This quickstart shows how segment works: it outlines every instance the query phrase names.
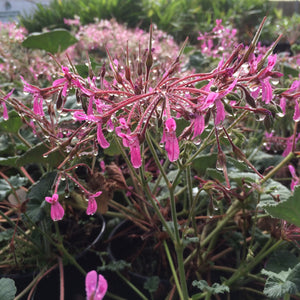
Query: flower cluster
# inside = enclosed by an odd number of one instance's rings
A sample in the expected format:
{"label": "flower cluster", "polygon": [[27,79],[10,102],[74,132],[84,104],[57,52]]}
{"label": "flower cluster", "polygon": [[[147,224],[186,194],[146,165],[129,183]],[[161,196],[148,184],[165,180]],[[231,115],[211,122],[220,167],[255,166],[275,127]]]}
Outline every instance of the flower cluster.
{"label": "flower cluster", "polygon": [[[47,155],[58,148],[62,148],[69,153],[67,157],[58,167],[64,176],[76,181],[66,170],[73,170],[72,161],[76,157],[87,154],[87,148],[96,151],[97,144],[104,149],[110,146],[109,137],[113,131],[122,141],[124,147],[129,149],[132,166],[137,169],[142,165],[141,143],[143,143],[147,131],[157,127],[161,135],[160,143],[164,144],[166,153],[170,162],[176,162],[180,157],[180,140],[189,140],[199,143],[199,138],[211,119],[217,129],[221,129],[227,117],[226,106],[230,105],[235,116],[240,110],[270,116],[271,112],[262,106],[275,101],[272,91],[271,78],[278,78],[282,74],[272,71],[277,59],[276,55],[264,56],[255,56],[254,47],[244,50],[242,45],[237,46],[231,55],[226,60],[222,59],[219,63],[217,68],[208,73],[177,73],[180,68],[181,51],[166,68],[163,73],[158,70],[154,61],[152,47],[153,37],[151,28],[148,49],[144,56],[144,61],[134,60],[135,54],[125,50],[122,60],[113,59],[107,49],[110,63],[110,70],[102,69],[99,77],[83,78],[66,66],[62,66],[62,77],[54,81],[50,87],[42,88],[31,85],[22,78],[25,91],[33,95],[33,111],[8,98],[3,98],[2,103],[9,102],[16,110],[30,118],[35,126],[41,127],[43,134],[47,133],[52,148]],[[89,199],[88,215],[96,211],[94,198],[100,196],[82,188]],[[62,115],[71,114],[78,123],[74,126],[66,128],[61,120]],[[70,108],[65,107],[72,90],[76,91],[76,98],[80,108]],[[188,122],[185,130],[178,136],[177,129],[177,122],[180,118]],[[51,199],[52,208],[56,210],[57,206],[54,195]],[[48,101],[57,94],[55,112],[53,100]],[[53,214],[55,220],[59,219],[62,213]],[[223,28],[219,22],[215,32]],[[50,119],[43,116],[47,110]],[[196,86],[202,84],[201,88]]]}
{"label": "flower cluster", "polygon": [[200,46],[201,48],[201,52],[207,56],[215,58],[219,58],[220,56],[224,56],[228,57],[230,55],[230,51],[238,44],[237,35],[237,29],[235,28],[223,27],[221,18],[216,20],[216,26],[210,31],[212,32],[207,32],[203,33],[199,32],[199,36],[197,39],[202,42]]}

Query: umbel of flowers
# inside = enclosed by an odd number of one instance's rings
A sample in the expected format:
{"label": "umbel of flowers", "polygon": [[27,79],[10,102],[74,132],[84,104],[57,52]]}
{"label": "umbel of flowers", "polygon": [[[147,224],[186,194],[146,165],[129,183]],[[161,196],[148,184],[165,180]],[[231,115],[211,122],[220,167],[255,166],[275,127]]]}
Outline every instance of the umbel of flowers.
{"label": "umbel of flowers", "polygon": [[[173,260],[168,256],[173,276],[180,299],[188,299],[188,292],[184,261],[184,233],[178,223],[176,208],[175,186],[184,170],[189,178],[191,174],[190,165],[193,160],[207,145],[202,135],[206,128],[210,127],[208,138],[214,136],[217,150],[217,164],[222,169],[226,184],[207,182],[199,178],[203,190],[215,189],[220,197],[231,204],[224,219],[201,243],[203,260],[209,251],[204,251],[207,244],[214,241],[212,237],[220,232],[220,228],[240,209],[240,205],[256,187],[252,187],[247,193],[238,194],[231,186],[226,167],[226,158],[219,140],[221,136],[226,137],[233,153],[247,164],[264,183],[264,177],[247,160],[244,154],[231,140],[230,130],[248,114],[254,114],[268,123],[275,115],[274,111],[280,106],[280,100],[273,92],[272,80],[279,78],[282,74],[274,70],[277,56],[271,53],[276,43],[263,55],[256,55],[255,50],[264,20],[250,45],[246,48],[242,43],[236,46],[228,58],[220,60],[217,68],[208,73],[192,73],[183,72],[180,65],[181,56],[187,41],[185,41],[177,56],[168,66],[153,59],[152,30],[151,25],[149,43],[144,55],[134,55],[127,46],[122,57],[114,58],[111,50],[107,49],[109,68],[102,67],[98,76],[81,77],[70,61],[70,66],[61,66],[60,78],[54,81],[50,87],[42,88],[30,84],[23,79],[24,90],[32,95],[32,105],[27,106],[9,94],[0,99],[4,108],[7,104],[19,113],[23,119],[45,143],[50,150],[44,153],[45,158],[53,152],[63,152],[65,156],[58,166],[53,195],[44,199],[51,204],[51,218],[56,221],[63,217],[63,206],[59,204],[58,189],[62,180],[72,181],[85,196],[88,201],[87,214],[93,214],[97,209],[97,199],[101,194],[101,189],[95,190],[83,184],[74,174],[77,167],[83,165],[93,174],[91,168],[80,159],[87,156],[94,157],[98,152],[98,148],[107,149],[114,143],[119,149],[133,178],[134,194],[138,199],[142,199],[138,213],[149,220],[156,217],[173,243],[176,254],[177,275]],[[148,166],[145,157],[152,155],[159,173],[159,178],[164,180],[169,192],[168,200],[165,205],[156,199],[156,190],[151,191],[147,183],[146,173]],[[187,178],[189,203],[186,227],[191,223],[195,233],[196,221],[193,215],[197,197],[193,198],[191,179]],[[174,180],[169,179],[165,170],[165,162],[177,168],[178,172]],[[293,87],[283,96],[289,100],[289,92],[294,92],[297,87]],[[230,285],[237,278],[233,277],[226,283]],[[183,129],[178,130],[182,120],[185,124]],[[297,109],[299,99],[293,98]],[[114,204],[114,208],[120,208],[120,205]],[[195,247],[191,255],[198,251]],[[66,114],[73,119],[66,119]],[[283,99],[280,107],[284,107]],[[131,190],[124,184],[125,189]],[[147,222],[139,222],[143,225]]]}

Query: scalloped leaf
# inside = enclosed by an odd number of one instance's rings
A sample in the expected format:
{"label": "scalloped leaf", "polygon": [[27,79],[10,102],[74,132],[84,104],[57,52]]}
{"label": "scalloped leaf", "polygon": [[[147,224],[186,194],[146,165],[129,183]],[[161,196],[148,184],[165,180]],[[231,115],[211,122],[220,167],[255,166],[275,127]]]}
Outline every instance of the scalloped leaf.
{"label": "scalloped leaf", "polygon": [[300,290],[300,262],[292,269],[290,268],[286,271],[282,271],[277,273],[263,269],[261,273],[268,276],[264,289],[264,294],[270,298],[274,298],[276,299],[281,298],[288,294],[292,295],[298,293]]}
{"label": "scalloped leaf", "polygon": [[18,166],[22,166],[27,164],[36,163],[40,163],[45,166],[55,167],[59,165],[63,160],[64,158],[63,154],[59,151],[55,151],[51,153],[46,157],[42,155],[50,150],[49,149],[45,144],[41,143],[40,143],[35,146],[31,148],[17,159],[16,161],[16,165]]}
{"label": "scalloped leaf", "polygon": [[300,200],[299,202],[300,196],[300,186],[296,186],[294,192],[294,194],[284,201],[278,202],[273,201],[273,203],[269,202],[268,201],[265,205],[263,204],[261,205],[267,212],[270,215],[275,218],[277,218],[282,219],[299,227],[300,227]]}
{"label": "scalloped leaf", "polygon": [[4,120],[2,119],[0,123],[0,132],[10,133],[17,134],[19,130],[23,124],[21,119],[17,112],[15,111],[10,111],[9,114],[9,118],[8,120]]}
{"label": "scalloped leaf", "polygon": [[1,278],[0,281],[0,299],[7,300],[13,300],[15,297],[17,291],[14,280],[13,280],[9,278]]}
{"label": "scalloped leaf", "polygon": [[56,29],[48,32],[36,33],[31,34],[23,41],[22,45],[27,48],[40,49],[44,50],[53,54],[62,52],[70,46],[74,44],[78,41],[68,30],[64,29]]}

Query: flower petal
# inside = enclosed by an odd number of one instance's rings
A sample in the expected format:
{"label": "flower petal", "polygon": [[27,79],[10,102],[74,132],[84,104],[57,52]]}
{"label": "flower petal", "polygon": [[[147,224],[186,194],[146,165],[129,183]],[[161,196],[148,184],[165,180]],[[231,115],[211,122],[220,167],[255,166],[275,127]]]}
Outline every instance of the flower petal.
{"label": "flower petal", "polygon": [[62,219],[64,215],[64,210],[60,203],[58,202],[54,202],[51,206],[51,217],[53,221],[58,221]]}
{"label": "flower petal", "polygon": [[93,299],[90,297],[94,296],[97,286],[97,276],[98,276],[96,271],[94,270],[89,272],[88,272],[85,279],[85,284],[87,300]]}

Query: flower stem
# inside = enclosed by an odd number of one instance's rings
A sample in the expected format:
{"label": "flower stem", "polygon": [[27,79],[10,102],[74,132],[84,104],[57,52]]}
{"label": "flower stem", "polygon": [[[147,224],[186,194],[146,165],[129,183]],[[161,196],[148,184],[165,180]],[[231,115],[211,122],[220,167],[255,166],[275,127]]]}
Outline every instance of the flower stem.
{"label": "flower stem", "polygon": [[168,247],[165,240],[163,243],[165,250],[170,266],[177,289],[178,293],[180,297],[180,299],[183,299],[183,295],[179,281],[175,267],[173,263],[173,261]]}
{"label": "flower stem", "polygon": [[142,298],[140,299],[147,300],[149,299],[139,290],[139,288],[138,290],[134,284],[133,284],[125,277],[118,271],[116,271],[116,272],[121,279],[131,288]]}
{"label": "flower stem", "polygon": [[280,169],[284,166],[294,157],[294,153],[292,152],[290,152],[282,161],[267,174],[264,178],[259,181],[260,184],[263,184],[265,182],[270,178],[277,173],[279,169]]}

